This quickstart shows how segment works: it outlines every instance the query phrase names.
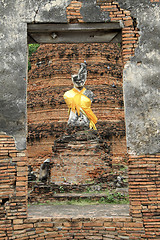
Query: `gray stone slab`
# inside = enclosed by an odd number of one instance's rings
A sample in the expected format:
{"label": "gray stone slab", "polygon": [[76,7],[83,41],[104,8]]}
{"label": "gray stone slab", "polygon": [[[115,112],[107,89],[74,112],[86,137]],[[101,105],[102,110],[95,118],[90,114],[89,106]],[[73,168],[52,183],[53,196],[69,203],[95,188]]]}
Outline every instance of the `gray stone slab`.
{"label": "gray stone slab", "polygon": [[34,205],[29,207],[28,210],[28,215],[29,217],[38,218],[48,217],[59,218],[87,218],[85,217],[91,218],[95,218],[104,217],[102,218],[109,217],[123,217],[121,216],[128,217],[129,215],[129,205],[125,205],[121,204],[120,205],[116,204],[108,204],[104,205],[87,205],[83,206],[73,205]]}

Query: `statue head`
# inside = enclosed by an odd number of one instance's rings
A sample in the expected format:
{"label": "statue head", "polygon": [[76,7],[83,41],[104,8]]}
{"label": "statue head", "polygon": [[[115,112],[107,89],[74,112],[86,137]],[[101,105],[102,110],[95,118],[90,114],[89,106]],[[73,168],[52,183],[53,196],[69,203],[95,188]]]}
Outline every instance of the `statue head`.
{"label": "statue head", "polygon": [[87,73],[86,62],[80,64],[80,69],[77,75],[72,75],[71,78],[72,76],[72,81],[75,87],[78,88],[82,88],[84,85],[86,81],[87,77]]}

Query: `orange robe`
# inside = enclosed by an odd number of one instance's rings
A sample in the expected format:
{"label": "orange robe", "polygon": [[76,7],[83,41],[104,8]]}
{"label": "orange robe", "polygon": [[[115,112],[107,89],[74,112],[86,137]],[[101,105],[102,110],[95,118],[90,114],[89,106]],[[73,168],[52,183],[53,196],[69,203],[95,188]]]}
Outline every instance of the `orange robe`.
{"label": "orange robe", "polygon": [[90,121],[90,129],[94,129],[97,130],[95,125],[97,122],[97,118],[91,109],[91,101],[88,97],[83,94],[86,89],[84,88],[80,91],[79,91],[74,88],[65,93],[64,96],[65,101],[69,109],[69,111],[72,110],[75,114],[76,110],[79,116],[80,112],[80,111],[87,116],[87,117]]}

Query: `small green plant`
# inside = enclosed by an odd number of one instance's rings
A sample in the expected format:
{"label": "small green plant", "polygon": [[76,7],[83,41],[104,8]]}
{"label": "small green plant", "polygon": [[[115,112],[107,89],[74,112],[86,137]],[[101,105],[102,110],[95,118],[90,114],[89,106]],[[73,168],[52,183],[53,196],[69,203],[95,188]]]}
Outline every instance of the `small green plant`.
{"label": "small green plant", "polygon": [[128,169],[128,167],[126,166],[124,166],[120,168],[120,171],[124,171]]}
{"label": "small green plant", "polygon": [[104,203],[105,202],[105,198],[103,197],[101,197],[99,201],[99,203]]}
{"label": "small green plant", "polygon": [[127,179],[123,179],[124,184],[125,183],[128,183],[128,180]]}
{"label": "small green plant", "polygon": [[90,187],[87,187],[86,190],[87,194],[88,193],[91,191]]}
{"label": "small green plant", "polygon": [[[77,200],[72,199],[74,200],[58,201],[51,201],[49,200],[45,201],[45,203],[36,202],[29,205],[78,205],[82,206],[89,205],[108,204],[129,204],[129,196],[121,193],[119,192],[111,192],[107,190],[106,191],[106,195],[102,197],[97,201],[89,198],[82,199],[80,198]],[[64,189],[61,189],[61,191],[64,191]]]}
{"label": "small green plant", "polygon": [[90,185],[95,183],[94,180],[86,180],[85,182],[86,184],[90,184]]}
{"label": "small green plant", "polygon": [[64,193],[64,190],[63,186],[60,186],[59,189],[60,193]]}
{"label": "small green plant", "polygon": [[118,199],[116,200],[112,197],[114,196],[109,196],[108,198],[100,197],[102,198],[98,201],[96,201],[88,199],[71,200],[69,201],[56,201],[41,203],[37,203],[29,204],[29,206],[34,205],[77,205],[81,206],[90,205],[107,204],[129,204],[129,200],[127,199],[120,199],[122,200]]}
{"label": "small green plant", "polygon": [[128,196],[126,196],[119,192],[109,192],[106,188],[106,195],[105,197],[101,197],[99,201],[99,204],[106,204],[110,203],[121,204],[121,203],[125,204],[129,203],[129,199]]}
{"label": "small green plant", "polygon": [[[28,59],[30,59],[30,58],[35,51],[36,53],[36,51],[40,45],[41,44],[29,44],[28,49]],[[31,68],[31,64],[29,60],[28,61],[28,72]]]}

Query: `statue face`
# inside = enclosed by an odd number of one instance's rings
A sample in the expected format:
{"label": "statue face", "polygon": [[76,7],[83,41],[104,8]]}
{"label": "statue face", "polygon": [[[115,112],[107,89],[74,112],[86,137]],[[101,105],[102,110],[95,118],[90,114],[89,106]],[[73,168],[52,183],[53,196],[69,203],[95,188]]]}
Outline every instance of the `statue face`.
{"label": "statue face", "polygon": [[72,81],[75,87],[79,88],[83,87],[86,81],[86,75],[83,75],[80,79],[78,75],[72,75]]}
{"label": "statue face", "polygon": [[87,76],[87,72],[86,63],[82,63],[81,62],[79,71],[77,75],[72,75],[71,78],[72,76],[72,81],[75,87],[80,88],[82,88],[84,85],[86,81]]}

